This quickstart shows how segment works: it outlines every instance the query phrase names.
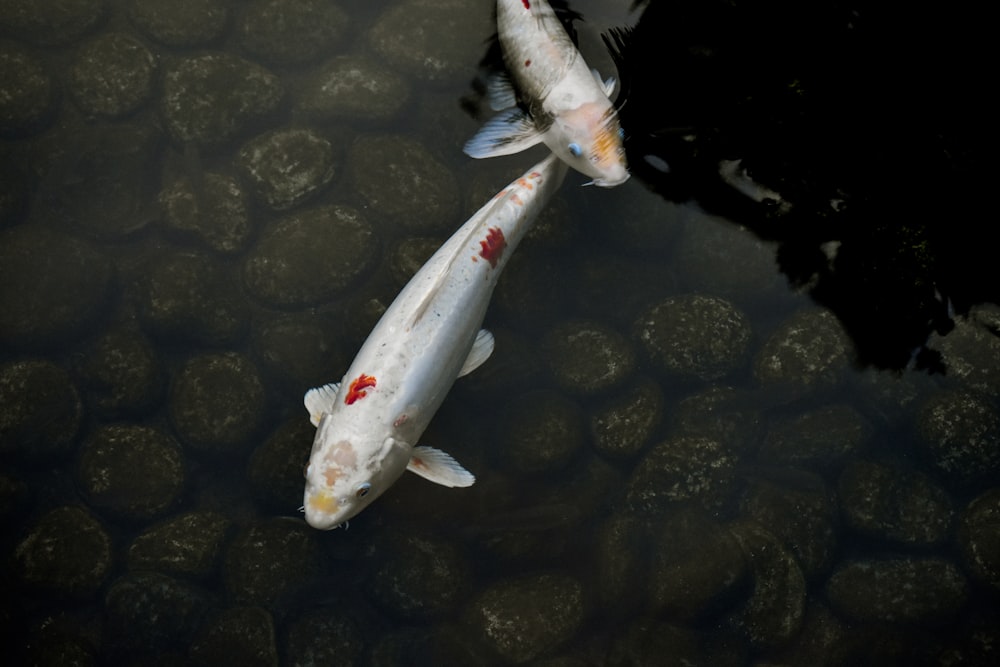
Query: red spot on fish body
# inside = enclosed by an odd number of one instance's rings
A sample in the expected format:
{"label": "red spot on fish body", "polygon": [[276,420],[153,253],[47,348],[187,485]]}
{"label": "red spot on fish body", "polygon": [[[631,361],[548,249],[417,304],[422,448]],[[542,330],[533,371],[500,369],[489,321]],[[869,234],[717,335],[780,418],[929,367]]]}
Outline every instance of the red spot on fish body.
{"label": "red spot on fish body", "polygon": [[362,373],[350,383],[349,389],[345,397],[345,404],[350,405],[354,403],[358,400],[367,396],[366,388],[374,388],[376,385],[376,378]]}
{"label": "red spot on fish body", "polygon": [[503,232],[499,227],[494,227],[489,229],[486,239],[480,241],[481,249],[479,255],[488,261],[494,269],[506,246],[506,241]]}
{"label": "red spot on fish body", "polygon": [[525,67],[529,67],[531,65],[531,61],[532,60],[528,59],[524,61],[524,65]]}
{"label": "red spot on fish body", "polygon": [[529,0],[522,0],[522,3],[526,10],[530,10],[531,9],[530,2]]}

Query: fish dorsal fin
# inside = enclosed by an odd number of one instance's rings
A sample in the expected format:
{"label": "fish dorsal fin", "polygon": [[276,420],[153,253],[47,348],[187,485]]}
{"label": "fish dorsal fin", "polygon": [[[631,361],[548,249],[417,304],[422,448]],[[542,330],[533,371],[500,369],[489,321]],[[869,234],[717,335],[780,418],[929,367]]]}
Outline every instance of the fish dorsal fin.
{"label": "fish dorsal fin", "polygon": [[450,455],[438,449],[422,446],[417,446],[413,450],[407,469],[432,482],[448,487],[469,487],[475,482],[475,476],[464,468]]}
{"label": "fish dorsal fin", "polygon": [[305,393],[303,401],[304,405],[310,415],[310,421],[314,426],[318,426],[322,418],[323,414],[331,412],[336,401],[340,385],[339,383],[331,383],[320,387],[311,389]]}
{"label": "fish dorsal fin", "polygon": [[496,115],[484,124],[477,134],[466,143],[463,150],[469,156],[475,158],[486,158],[514,154],[527,149],[541,142],[542,136],[529,115],[521,109],[514,107]]}
{"label": "fish dorsal fin", "polygon": [[487,330],[481,329],[478,333],[469,354],[458,375],[460,377],[472,372],[486,361],[491,355],[494,349],[494,336]]}
{"label": "fish dorsal fin", "polygon": [[486,82],[486,93],[490,108],[496,111],[501,111],[516,106],[517,102],[516,97],[516,93],[510,78],[506,72],[497,72],[489,76]]}

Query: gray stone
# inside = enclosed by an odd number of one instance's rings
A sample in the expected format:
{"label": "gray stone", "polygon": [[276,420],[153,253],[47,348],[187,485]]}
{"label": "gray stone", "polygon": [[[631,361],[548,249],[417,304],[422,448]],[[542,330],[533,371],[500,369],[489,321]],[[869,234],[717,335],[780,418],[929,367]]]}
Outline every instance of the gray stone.
{"label": "gray stone", "polygon": [[968,571],[979,581],[995,590],[1000,591],[1000,489],[993,488],[973,500],[962,513],[957,530],[956,541],[961,551],[963,563]]}
{"label": "gray stone", "polygon": [[230,54],[214,53],[185,58],[167,71],[164,78],[163,111],[167,131],[174,140],[181,144],[192,142],[197,145],[212,145],[228,142],[247,132],[277,109],[284,95],[284,88],[276,76],[260,66]]}
{"label": "gray stone", "polygon": [[464,0],[408,0],[390,7],[376,21],[369,34],[373,48],[392,66],[408,75],[432,84],[443,84],[468,79],[467,63],[478,62],[482,57],[483,42],[495,29],[488,12],[469,12]]}
{"label": "gray stone", "polygon": [[266,229],[257,244],[248,254],[243,271],[244,281],[248,290],[254,297],[267,304],[279,307],[311,305],[322,303],[345,291],[373,265],[378,247],[378,242],[365,218],[355,209],[343,206],[323,206],[286,217]]}
{"label": "gray stone", "polygon": [[279,426],[265,441],[254,449],[247,467],[247,474],[254,498],[262,507],[270,508],[277,512],[289,513],[302,504],[304,487],[303,471],[307,463],[316,429],[311,423],[305,409],[293,413],[292,417]]}
{"label": "gray stone", "polygon": [[664,522],[655,526],[649,577],[645,584],[647,592],[649,610],[658,616],[679,620],[694,620],[720,604],[747,579],[748,571],[747,560],[733,534],[703,511],[683,511],[667,517]]}
{"label": "gray stone", "polygon": [[82,47],[78,52],[69,73],[68,88],[82,112],[88,116],[116,118],[132,113],[148,102],[152,95],[156,61],[153,55],[141,42],[127,34],[114,32],[98,36]]}
{"label": "gray stone", "polygon": [[749,598],[732,614],[732,622],[739,631],[744,634],[752,646],[758,649],[774,649],[788,644],[800,631],[804,618],[806,598],[806,581],[794,554],[772,533],[753,522],[745,522],[731,526],[733,534],[740,545],[749,564],[752,588]]}
{"label": "gray stone", "polygon": [[507,467],[520,473],[533,474],[562,469],[580,452],[586,442],[586,432],[583,413],[577,404],[560,394],[549,390],[538,390],[518,395],[505,407],[497,436],[497,454]]}
{"label": "gray stone", "polygon": [[[571,292],[578,310],[591,317],[611,322],[625,331],[649,308],[649,289],[635,289],[635,286],[656,286],[657,292],[672,293],[676,281],[669,263],[627,255],[609,254],[605,247],[594,253],[578,258],[569,277],[558,282],[577,285]],[[563,247],[556,252],[566,252]]]}
{"label": "gray stone", "polygon": [[647,589],[655,588],[655,584],[649,581],[656,575],[648,576],[647,562],[650,546],[646,528],[642,522],[631,516],[614,514],[599,524],[596,533],[593,559],[597,598],[604,613],[617,619],[626,618],[641,611],[643,598]]}
{"label": "gray stone", "polygon": [[873,430],[867,419],[851,406],[843,404],[834,404],[816,410],[778,418],[771,422],[758,453],[760,461],[774,464],[806,467],[818,470],[827,470],[842,463],[846,459],[862,450],[868,441]]}
{"label": "gray stone", "polygon": [[185,466],[180,446],[169,436],[148,426],[117,424],[102,427],[92,433],[82,445],[78,466],[78,475],[82,491],[92,507],[131,521],[145,521],[163,515],[180,500],[185,484]]}
{"label": "gray stone", "polygon": [[443,243],[444,239],[433,237],[410,237],[402,240],[393,247],[388,260],[389,267],[394,283],[400,288],[406,285],[410,280]]}
{"label": "gray stone", "polygon": [[660,514],[681,504],[691,504],[711,510],[718,510],[728,502],[735,490],[735,471],[738,458],[730,449],[715,439],[694,435],[677,435],[655,445],[643,456],[633,471],[627,486],[626,503],[633,511],[644,514]]}
{"label": "gray stone", "polygon": [[752,335],[749,322],[744,314],[727,301],[716,297],[692,294],[668,298],[649,309],[637,319],[634,325],[635,335],[654,364],[669,376],[706,381],[717,380],[738,370],[745,364]]}
{"label": "gray stone", "polygon": [[30,225],[0,231],[0,343],[17,348],[41,348],[58,345],[85,336],[104,312],[110,298],[113,270],[111,262],[87,243]]}
{"label": "gray stone", "polygon": [[314,70],[301,85],[295,104],[295,110],[314,121],[350,120],[364,122],[384,122],[396,117],[407,105],[412,94],[409,83],[393,71],[362,55],[348,55],[334,58]]}
{"label": "gray stone", "polygon": [[300,0],[290,3],[283,0],[253,0],[245,9],[238,29],[240,44],[251,54],[265,61],[279,65],[300,65],[314,61],[332,51],[343,49],[349,25],[349,18],[346,12],[337,5],[326,0]]}
{"label": "gray stone", "polygon": [[106,0],[66,0],[59,2],[38,2],[34,0],[0,0],[0,32],[15,35],[20,39],[39,45],[63,45],[74,41],[94,29],[105,16],[107,9]]}
{"label": "gray stone", "polygon": [[26,537],[14,549],[15,568],[21,580],[30,587],[60,597],[87,598],[95,594],[103,584],[113,565],[112,542],[107,530],[85,509],[72,506],[64,506],[51,510],[42,516],[30,527]]}
{"label": "gray stone", "polygon": [[139,314],[149,334],[167,344],[192,343],[213,346],[231,344],[242,336],[249,324],[249,309],[238,294],[232,280],[207,256],[201,253],[179,252],[164,255],[153,260],[140,280]]}
{"label": "gray stone", "polygon": [[349,161],[353,188],[377,214],[408,231],[423,234],[456,228],[461,221],[456,219],[458,208],[458,192],[456,179],[451,170],[433,156],[421,143],[402,135],[361,136],[351,146]]}
{"label": "gray stone", "polygon": [[857,461],[848,465],[838,480],[838,490],[844,517],[848,526],[868,536],[910,546],[931,546],[943,543],[949,536],[953,513],[952,503],[947,493],[925,475],[916,471],[899,469],[871,462]]}
{"label": "gray stone", "polygon": [[590,430],[595,449],[603,455],[613,459],[630,459],[646,446],[663,420],[665,401],[662,390],[657,383],[645,377],[633,381],[621,394],[613,396],[590,411]]}
{"label": "gray stone", "polygon": [[926,400],[918,409],[916,419],[917,435],[933,465],[951,483],[968,493],[969,487],[993,482],[1000,471],[1000,414],[990,401],[977,394],[959,390],[942,391]]}
{"label": "gray stone", "polygon": [[0,136],[19,138],[41,131],[53,117],[58,97],[56,84],[41,62],[25,50],[9,43],[0,45]]}
{"label": "gray stone", "polygon": [[306,390],[337,380],[351,360],[345,350],[337,315],[308,312],[307,313],[256,317],[253,322],[250,339],[253,358],[259,364],[266,386],[277,386],[276,394],[303,394]]}
{"label": "gray stone", "polygon": [[749,478],[740,503],[741,513],[758,524],[767,527],[797,559],[805,577],[811,580],[826,573],[832,565],[836,553],[838,532],[838,512],[832,493],[820,475],[789,469],[761,470]]}
{"label": "gray stone", "polygon": [[156,572],[133,572],[120,577],[107,590],[104,600],[108,636],[115,639],[109,650],[124,654],[137,653],[143,658],[141,664],[151,664],[150,659],[167,649],[189,644],[205,618],[215,605],[213,598],[202,587]]}
{"label": "gray stone", "polygon": [[128,547],[127,560],[129,569],[135,571],[151,570],[165,574],[206,579],[218,569],[223,543],[233,523],[225,516],[216,512],[194,511],[167,519],[144,530]]}
{"label": "gray stone", "polygon": [[570,393],[587,396],[605,393],[621,386],[631,378],[636,366],[636,354],[627,339],[616,331],[598,322],[586,320],[569,320],[557,324],[546,333],[541,342],[542,353],[557,384],[564,390]]}
{"label": "gray stone", "polygon": [[827,581],[826,592],[831,603],[838,611],[854,621],[863,622],[902,622],[919,623],[949,620],[964,605],[968,596],[968,586],[965,578],[951,562],[940,558],[917,557],[870,560],[853,560],[842,563]]}
{"label": "gray stone", "polygon": [[955,328],[937,341],[932,339],[931,344],[942,353],[949,377],[955,379],[955,384],[970,389],[974,389],[994,398],[1000,397],[1000,338],[997,334],[1000,329],[1000,307],[996,304],[984,303],[972,307],[966,318],[955,318]]}
{"label": "gray stone", "polygon": [[330,142],[312,129],[297,129],[276,130],[254,138],[242,147],[238,155],[237,164],[252,187],[258,199],[274,211],[283,211],[300,204],[326,187],[334,177],[334,152]]}
{"label": "gray stone", "polygon": [[227,26],[229,17],[227,3],[223,0],[172,0],[168,3],[161,0],[132,0],[129,14],[134,24],[148,36],[167,46],[177,48],[187,48],[206,45],[219,38]]}
{"label": "gray stone", "polygon": [[89,406],[102,416],[111,418],[145,413],[157,405],[163,394],[164,377],[161,363],[157,351],[146,337],[138,330],[119,328],[110,331],[94,341],[86,349],[83,356],[76,365],[76,369],[84,381],[83,387]]}
{"label": "gray stone", "polygon": [[69,452],[81,427],[83,408],[78,392],[69,375],[63,368],[49,361],[39,360],[21,360],[0,365],[0,435],[0,453],[50,465]]}
{"label": "gray stone", "polygon": [[235,254],[242,252],[248,247],[253,229],[247,202],[247,194],[238,180],[230,176],[216,173],[182,174],[168,180],[159,194],[158,200],[164,214],[164,221],[168,228],[184,234],[192,235],[208,247],[220,253]]}
{"label": "gray stone", "polygon": [[469,586],[470,566],[462,554],[453,544],[425,535],[413,533],[395,533],[378,543],[373,555],[376,562],[368,587],[372,599],[392,615],[411,620],[426,620],[442,617],[454,610]]}
{"label": "gray stone", "polygon": [[754,364],[754,375],[762,385],[775,385],[803,390],[814,390],[827,389],[840,383],[849,367],[851,343],[835,316],[824,310],[808,310],[794,315],[780,325],[770,336],[757,354]]}
{"label": "gray stone", "polygon": [[287,518],[275,518],[256,521],[241,531],[229,544],[225,557],[223,574],[227,590],[239,604],[271,605],[281,596],[294,593],[320,574],[322,556],[317,539],[319,533],[300,520]]}
{"label": "gray stone", "polygon": [[519,663],[539,657],[571,639],[580,627],[584,617],[583,589],[575,579],[566,574],[554,573],[525,576],[503,580],[493,584],[475,598],[464,618],[474,632],[504,660]]}
{"label": "gray stone", "polygon": [[360,667],[365,651],[364,637],[358,625],[357,616],[353,611],[323,608],[306,612],[302,615],[288,622],[287,654],[288,664],[305,666],[338,665],[345,667]]}
{"label": "gray stone", "polygon": [[741,667],[749,662],[741,650],[723,637],[708,637],[691,627],[649,618],[641,618],[617,633],[613,639],[606,658],[598,663],[612,667],[636,667],[640,666],[673,667],[689,667],[693,665],[717,667]]}
{"label": "gray stone", "polygon": [[247,449],[261,424],[266,406],[266,395],[256,367],[245,357],[237,353],[204,354],[189,360],[183,367],[174,381],[170,393],[170,417],[175,430],[186,444],[201,454],[229,456]]}
{"label": "gray stone", "polygon": [[189,652],[193,664],[209,667],[225,664],[239,665],[243,667],[277,667],[279,663],[274,621],[270,612],[259,606],[232,607],[217,614],[203,625],[194,639]]}
{"label": "gray stone", "polygon": [[761,394],[725,386],[716,386],[681,400],[672,411],[672,425],[677,434],[714,438],[736,452],[750,452],[757,447],[766,421],[761,409]]}

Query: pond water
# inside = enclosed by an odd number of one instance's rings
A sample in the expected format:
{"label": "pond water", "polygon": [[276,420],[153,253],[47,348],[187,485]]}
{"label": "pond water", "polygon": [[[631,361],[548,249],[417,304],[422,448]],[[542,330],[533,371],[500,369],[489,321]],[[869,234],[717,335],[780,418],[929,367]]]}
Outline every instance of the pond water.
{"label": "pond water", "polygon": [[[409,473],[346,527],[326,533],[308,528],[298,511],[313,434],[301,397],[308,388],[338,381],[386,306],[427,257],[479,206],[545,155],[540,148],[510,157],[471,161],[461,147],[487,117],[473,84],[493,29],[490,4],[462,0],[159,2],[78,0],[58,5],[0,0],[0,625],[9,664],[688,665],[994,664],[1000,621],[1000,314],[994,285],[982,289],[981,245],[959,233],[961,221],[933,227],[914,212],[965,212],[960,193],[938,204],[923,181],[945,171],[930,157],[923,176],[886,177],[887,126],[808,132],[843,81],[806,58],[780,58],[765,37],[741,40],[725,10],[715,17],[721,34],[704,32],[702,12],[678,13],[659,23],[651,10],[670,3],[574,2],[581,52],[605,76],[615,62],[600,32],[639,23],[624,58],[622,114],[633,178],[612,190],[582,186],[589,179],[572,171],[504,272],[484,324],[496,337],[496,352],[481,368],[457,381],[422,442],[450,453],[478,478],[470,489],[442,488]],[[865,12],[821,13],[826,40],[852,44]],[[940,139],[959,166],[967,137],[958,131]],[[940,226],[969,244],[942,251]],[[809,32],[795,33],[788,43],[809,53]],[[682,50],[666,43],[692,27]]]}

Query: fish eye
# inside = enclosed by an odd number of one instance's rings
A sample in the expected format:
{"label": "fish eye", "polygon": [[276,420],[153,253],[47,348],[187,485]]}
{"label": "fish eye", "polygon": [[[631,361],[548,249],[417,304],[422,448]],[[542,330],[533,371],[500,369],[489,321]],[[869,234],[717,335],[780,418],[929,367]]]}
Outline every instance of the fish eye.
{"label": "fish eye", "polygon": [[582,153],[582,149],[579,144],[574,142],[568,145],[568,149],[571,155],[575,157],[579,157]]}
{"label": "fish eye", "polygon": [[371,488],[371,483],[365,482],[360,484],[356,487],[355,494],[356,498],[362,498],[366,496],[369,492]]}

